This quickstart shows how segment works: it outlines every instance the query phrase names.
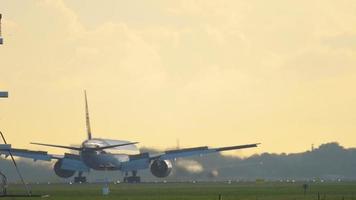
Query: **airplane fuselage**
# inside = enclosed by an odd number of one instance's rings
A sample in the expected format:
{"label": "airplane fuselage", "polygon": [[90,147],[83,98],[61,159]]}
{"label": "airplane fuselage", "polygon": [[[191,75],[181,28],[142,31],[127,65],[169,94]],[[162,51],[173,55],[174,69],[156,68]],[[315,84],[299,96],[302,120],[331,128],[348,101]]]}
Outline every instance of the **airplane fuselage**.
{"label": "airplane fuselage", "polygon": [[128,143],[128,141],[117,140],[97,139],[91,139],[83,142],[82,145],[83,149],[80,153],[81,158],[85,165],[92,169],[97,170],[120,170],[123,162],[129,161],[129,155],[133,153],[140,153],[136,145],[131,145],[120,147],[115,148],[108,150],[95,151],[91,148],[96,147],[104,147],[110,145],[112,145]]}

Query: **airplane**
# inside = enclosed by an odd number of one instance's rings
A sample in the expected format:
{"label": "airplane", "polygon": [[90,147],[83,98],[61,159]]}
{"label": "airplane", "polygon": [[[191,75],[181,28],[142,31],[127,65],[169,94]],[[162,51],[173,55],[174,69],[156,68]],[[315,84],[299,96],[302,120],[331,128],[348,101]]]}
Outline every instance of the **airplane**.
{"label": "airplane", "polygon": [[[62,178],[68,178],[72,177],[78,172],[74,180],[75,183],[86,182],[86,177],[82,174],[91,170],[104,170],[111,171],[116,170],[125,173],[124,182],[131,183],[137,183],[142,180],[137,174],[138,171],[148,169],[155,177],[162,178],[169,176],[173,168],[172,161],[178,158],[219,152],[233,150],[257,147],[260,143],[214,148],[210,148],[207,146],[169,150],[165,151],[161,153],[151,154],[147,152],[141,152],[136,145],[139,142],[134,142],[123,140],[118,140],[95,138],[92,137],[86,91],[84,91],[85,101],[85,109],[86,125],[87,139],[78,147],[39,143],[32,142],[31,144],[77,151],[79,154],[69,153],[62,155],[58,155],[50,154],[45,151],[36,151],[24,149],[11,148],[5,149],[0,147],[0,155],[8,156],[11,154],[14,156],[33,159],[35,161],[39,160],[44,161],[56,161],[53,167],[55,174]],[[128,176],[131,171],[132,175]]]}

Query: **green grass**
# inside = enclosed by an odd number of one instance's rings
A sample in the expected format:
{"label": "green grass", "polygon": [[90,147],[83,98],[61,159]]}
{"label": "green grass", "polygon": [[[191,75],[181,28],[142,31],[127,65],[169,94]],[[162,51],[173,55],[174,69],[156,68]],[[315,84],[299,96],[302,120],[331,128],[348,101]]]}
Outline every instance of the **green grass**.
{"label": "green grass", "polygon": [[[45,185],[31,185],[34,194],[48,194],[50,199],[101,199],[111,200],[111,199],[134,200],[185,200],[217,200],[219,195],[222,194],[223,200],[233,200],[237,199],[246,200],[313,200],[318,200],[318,192],[320,195],[320,200],[356,200],[356,183],[315,183],[311,184],[306,195],[304,197],[302,183],[234,183],[230,184],[224,183],[199,183],[195,184],[189,183],[169,183],[165,184],[159,183],[145,184],[115,184],[110,185],[110,194],[102,197],[101,192],[102,185],[98,184],[90,184],[68,185],[59,184]],[[10,185],[8,189],[9,194],[25,194],[21,185]],[[27,198],[19,198],[10,197],[2,199],[29,199]]]}

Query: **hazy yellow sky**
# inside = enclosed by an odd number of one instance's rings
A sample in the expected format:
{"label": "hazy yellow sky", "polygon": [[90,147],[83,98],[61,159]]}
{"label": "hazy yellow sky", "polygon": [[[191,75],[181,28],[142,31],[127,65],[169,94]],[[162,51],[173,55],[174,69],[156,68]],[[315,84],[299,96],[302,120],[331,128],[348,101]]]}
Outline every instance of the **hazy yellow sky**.
{"label": "hazy yellow sky", "polygon": [[32,146],[27,143],[34,141],[61,144],[79,144],[86,136],[85,130],[83,88],[87,89],[92,123],[92,130],[95,137],[140,141],[142,146],[163,148],[175,146],[178,137],[181,145],[187,147],[204,145],[219,146],[261,142],[262,147],[233,153],[240,155],[247,155],[258,152],[297,152],[309,149],[312,143],[316,145],[335,140],[348,147],[356,146],[356,1],[308,0],[291,1],[281,0],[257,1],[233,0],[229,1],[201,0],[132,0],[128,1],[108,0],[103,1],[35,0],[0,0],[0,11],[3,15],[3,35],[5,44],[0,47],[0,89],[10,91],[10,98],[0,100],[0,127],[14,146],[25,148],[42,149],[57,153],[61,150]]}

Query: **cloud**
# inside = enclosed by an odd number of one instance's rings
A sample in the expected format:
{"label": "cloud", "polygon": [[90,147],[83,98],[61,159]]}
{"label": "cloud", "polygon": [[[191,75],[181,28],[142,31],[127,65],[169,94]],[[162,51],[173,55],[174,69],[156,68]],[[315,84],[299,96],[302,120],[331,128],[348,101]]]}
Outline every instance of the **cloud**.
{"label": "cloud", "polygon": [[333,49],[338,49],[351,50],[352,52],[356,52],[356,31],[355,34],[349,34],[351,33],[345,34],[347,33],[337,35],[335,36],[326,37],[323,41],[325,45],[327,45]]}
{"label": "cloud", "polygon": [[[296,138],[309,137],[311,130],[315,141],[325,137],[321,130],[346,131],[340,138],[344,144],[353,139],[351,122],[354,117],[353,110],[343,111],[344,120],[336,122],[341,126],[349,129],[328,127],[333,123],[326,123],[325,128],[321,129],[319,113],[331,112],[324,118],[327,122],[335,120],[332,116],[339,114],[339,105],[346,100],[344,107],[354,108],[353,93],[342,93],[343,99],[333,98],[326,86],[338,94],[355,84],[355,51],[353,37],[356,33],[355,22],[355,4],[351,1],[299,1],[295,3],[275,0],[271,1],[159,1],[138,3],[122,1],[101,2],[99,10],[94,2],[55,1],[4,1],[4,24],[3,28],[6,44],[0,48],[0,72],[7,75],[1,80],[11,90],[16,91],[16,101],[9,109],[9,120],[4,123],[11,132],[28,133],[21,135],[25,143],[31,139],[29,135],[45,132],[53,133],[58,141],[66,143],[82,139],[80,134],[74,138],[66,133],[82,130],[82,104],[80,92],[84,88],[88,89],[92,103],[96,124],[94,128],[112,138],[123,137],[145,141],[154,147],[163,134],[168,138],[180,138],[189,142],[191,147],[198,144],[225,145],[234,141],[262,141],[269,149],[304,148],[302,144],[287,144],[273,145],[282,138],[291,139],[284,134],[292,130]],[[298,98],[315,99],[314,89],[324,99],[325,105],[334,105],[328,108],[320,106],[317,100],[307,102]],[[316,128],[297,125],[309,120],[313,124],[319,124]],[[10,119],[26,123],[19,128]],[[41,98],[33,97],[33,91],[41,91]],[[173,142],[166,138],[162,145]],[[222,133],[218,141],[215,133]],[[62,127],[59,121],[67,125]]]}

